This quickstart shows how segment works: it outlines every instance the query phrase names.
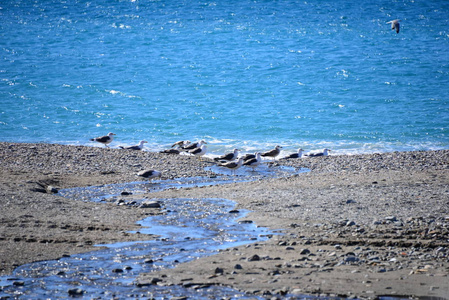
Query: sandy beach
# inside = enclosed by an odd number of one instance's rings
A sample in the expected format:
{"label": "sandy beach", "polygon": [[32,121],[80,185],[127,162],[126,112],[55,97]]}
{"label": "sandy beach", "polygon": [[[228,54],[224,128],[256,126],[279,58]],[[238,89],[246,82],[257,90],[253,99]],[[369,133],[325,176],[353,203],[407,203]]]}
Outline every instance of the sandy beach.
{"label": "sandy beach", "polygon": [[[278,179],[265,179],[252,182],[165,191],[149,194],[148,198],[224,198],[236,201],[238,208],[253,211],[245,219],[278,232],[269,241],[224,250],[216,255],[192,261],[174,268],[140,276],[138,284],[142,286],[157,281],[159,285],[185,285],[193,288],[211,284],[229,286],[247,293],[275,299],[287,294],[309,294],[374,299],[382,295],[424,297],[449,300],[449,151],[400,152],[362,155],[338,155],[290,160],[277,160],[275,164],[307,169],[311,172]],[[162,179],[198,176],[216,176],[203,168],[212,164],[211,160],[200,161],[194,157],[117,149],[49,144],[0,143],[0,275],[9,275],[15,267],[29,262],[52,259],[96,249],[95,244],[151,239],[155,236],[130,234],[126,232],[138,229],[137,221],[149,215],[163,213],[157,209],[137,209],[110,203],[94,203],[66,199],[54,193],[57,189],[137,181],[135,173],[149,167],[163,171]]]}

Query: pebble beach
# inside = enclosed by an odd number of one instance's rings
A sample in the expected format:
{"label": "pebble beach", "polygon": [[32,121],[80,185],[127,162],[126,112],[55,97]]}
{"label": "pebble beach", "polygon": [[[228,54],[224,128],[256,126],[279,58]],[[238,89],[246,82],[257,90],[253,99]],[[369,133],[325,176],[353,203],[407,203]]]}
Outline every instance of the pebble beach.
{"label": "pebble beach", "polygon": [[[268,241],[222,250],[217,255],[201,258],[174,268],[141,275],[136,285],[143,286],[156,282],[160,285],[183,285],[195,288],[210,285],[228,286],[253,295],[274,299],[289,295],[314,295],[371,299],[382,296],[435,297],[431,299],[449,299],[449,150],[400,152],[357,155],[336,155],[285,160],[278,160],[271,164],[311,170],[305,173],[282,178],[270,178],[249,182],[239,182],[223,185],[169,190],[147,194],[147,198],[224,198],[237,202],[237,208],[252,211],[244,219],[277,232]],[[109,203],[97,203],[71,200],[58,195],[58,189],[137,181],[136,173],[147,168],[161,170],[163,179],[199,176],[217,176],[204,168],[212,164],[214,160],[181,155],[170,155],[153,152],[53,144],[2,143],[0,145],[0,275],[8,275],[18,266],[34,261],[55,259],[97,249],[94,245],[156,238],[150,235],[129,234],[129,231],[138,229],[136,222],[149,215],[163,214],[162,210],[136,208]]]}

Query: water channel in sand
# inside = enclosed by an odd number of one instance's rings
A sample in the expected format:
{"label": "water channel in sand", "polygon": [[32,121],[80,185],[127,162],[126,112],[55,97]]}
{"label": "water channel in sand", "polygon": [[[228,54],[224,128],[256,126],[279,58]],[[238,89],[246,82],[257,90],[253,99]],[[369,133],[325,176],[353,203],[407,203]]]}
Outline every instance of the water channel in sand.
{"label": "water channel in sand", "polygon": [[[250,222],[236,222],[248,212],[234,210],[235,203],[225,199],[176,199],[158,199],[166,214],[149,217],[139,222],[142,227],[140,234],[158,235],[155,240],[149,241],[120,243],[105,245],[106,249],[65,257],[58,260],[37,262],[21,266],[14,271],[12,276],[0,277],[0,298],[38,299],[47,298],[67,298],[71,294],[85,298],[109,299],[115,296],[122,298],[169,298],[179,296],[185,296],[196,299],[226,298],[245,299],[244,293],[225,287],[207,286],[195,289],[178,286],[162,287],[155,285],[140,287],[134,283],[140,273],[175,267],[178,263],[183,263],[207,255],[212,255],[221,249],[237,246],[267,239],[272,233],[265,228],[259,228]],[[189,178],[156,181],[151,183],[139,182],[60,190],[61,196],[83,201],[115,201],[124,191],[136,195],[164,189],[223,184],[234,182],[256,180],[266,177],[282,177],[307,171],[276,167],[263,169],[259,172],[249,172],[236,176],[228,176],[227,171],[216,167],[211,167],[212,171],[224,175],[211,178]],[[139,205],[139,199],[133,198],[133,205]]]}

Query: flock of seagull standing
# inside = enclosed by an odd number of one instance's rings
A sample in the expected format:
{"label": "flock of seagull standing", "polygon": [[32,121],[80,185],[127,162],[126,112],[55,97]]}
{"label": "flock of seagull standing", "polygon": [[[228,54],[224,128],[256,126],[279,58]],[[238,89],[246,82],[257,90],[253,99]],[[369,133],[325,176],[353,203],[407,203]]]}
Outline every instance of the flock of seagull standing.
{"label": "flock of seagull standing", "polygon": [[[272,158],[274,162],[281,152],[282,147],[278,145],[275,148],[265,152],[256,152],[253,154],[248,154],[239,157],[240,149],[234,149],[233,151],[214,158],[214,160],[217,164],[217,166],[226,168],[231,170],[234,175],[236,170],[243,166],[246,166],[251,168],[253,172],[262,162],[262,157]],[[203,140],[196,142],[191,142],[187,140],[175,142],[170,148],[159,153],[172,154],[188,153],[201,159],[207,152],[207,143]],[[330,150],[326,148],[321,152],[312,152],[307,154],[303,154],[304,150],[299,147],[298,151],[282,158],[283,159],[301,158],[303,155],[312,157],[317,156],[327,156]],[[114,133],[108,133],[107,135],[89,139],[92,141],[98,142],[108,147],[113,140],[115,135]],[[155,170],[149,169],[138,172],[137,175],[151,180],[151,179],[162,176],[162,172]],[[139,144],[131,146],[118,146],[122,149],[133,150],[142,150],[146,142],[148,141],[142,140]]]}

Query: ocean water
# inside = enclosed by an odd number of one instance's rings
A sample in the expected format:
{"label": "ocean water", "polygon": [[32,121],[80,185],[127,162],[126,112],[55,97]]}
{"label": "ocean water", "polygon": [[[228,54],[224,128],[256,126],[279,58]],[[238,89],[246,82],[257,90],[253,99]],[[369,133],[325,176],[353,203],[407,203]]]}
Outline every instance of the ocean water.
{"label": "ocean water", "polygon": [[[146,149],[152,151],[163,149],[178,140],[207,140],[211,153],[219,153],[237,147],[247,152],[269,149],[278,143],[287,152],[302,148],[306,150],[329,148],[336,154],[443,149],[449,149],[449,1],[395,0],[365,1],[351,0],[315,1],[269,0],[181,1],[105,0],[83,1],[79,0],[53,1],[3,0],[0,5],[0,141],[55,143],[98,146],[88,139],[114,131],[117,135],[111,146],[135,144],[143,138],[149,142]],[[386,22],[401,18],[401,31],[397,35]]]}

